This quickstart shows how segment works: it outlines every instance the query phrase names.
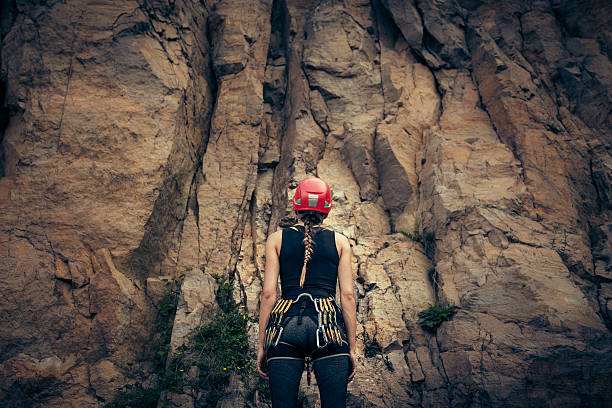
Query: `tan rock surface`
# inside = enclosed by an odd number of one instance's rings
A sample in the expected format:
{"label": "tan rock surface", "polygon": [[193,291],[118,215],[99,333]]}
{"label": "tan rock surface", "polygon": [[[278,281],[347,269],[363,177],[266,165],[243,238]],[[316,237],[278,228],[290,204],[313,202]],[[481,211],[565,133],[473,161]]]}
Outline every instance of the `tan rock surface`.
{"label": "tan rock surface", "polygon": [[[156,309],[168,289],[166,282],[185,272],[170,344],[176,348],[215,311],[215,273],[233,282],[235,299],[256,316],[263,279],[265,240],[270,233],[295,221],[290,200],[300,179],[316,174],[330,183],[334,206],[325,224],[348,237],[355,253],[352,262],[357,294],[357,376],[349,385],[348,406],[388,407],[507,406],[603,406],[611,403],[612,262],[611,11],[609,2],[381,0],[377,1],[221,0],[69,1],[63,2],[3,2],[1,15],[0,202],[0,367],[0,406],[100,407],[114,399],[135,368],[150,372],[154,353]],[[437,301],[461,306],[456,315],[433,334],[418,326],[418,313]],[[255,406],[243,381],[235,376],[220,406]],[[166,394],[174,407],[196,406],[199,400],[184,393]],[[316,387],[301,379],[308,407],[320,404]],[[250,342],[255,345],[257,326],[249,326]],[[370,357],[374,338],[382,352]]]}

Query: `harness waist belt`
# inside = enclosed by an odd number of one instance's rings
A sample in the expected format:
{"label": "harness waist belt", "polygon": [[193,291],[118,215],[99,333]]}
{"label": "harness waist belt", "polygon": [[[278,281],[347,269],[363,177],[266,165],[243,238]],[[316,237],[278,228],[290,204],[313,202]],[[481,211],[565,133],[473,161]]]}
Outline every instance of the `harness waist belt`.
{"label": "harness waist belt", "polygon": [[303,288],[296,288],[287,290],[283,292],[283,298],[290,299],[296,299],[300,295],[304,293],[309,293],[313,297],[332,297],[335,295],[327,290],[317,287],[305,287]]}

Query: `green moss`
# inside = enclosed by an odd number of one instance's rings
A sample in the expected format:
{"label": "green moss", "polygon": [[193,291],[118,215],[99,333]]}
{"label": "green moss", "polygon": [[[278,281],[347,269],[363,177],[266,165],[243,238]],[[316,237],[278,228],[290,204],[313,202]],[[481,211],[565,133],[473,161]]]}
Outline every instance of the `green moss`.
{"label": "green moss", "polygon": [[246,377],[254,377],[258,374],[254,362],[256,356],[249,346],[247,331],[247,323],[256,321],[244,311],[244,307],[236,304],[232,295],[232,286],[225,277],[213,275],[219,286],[217,294],[217,300],[222,312],[215,316],[210,323],[198,328],[196,332],[194,349],[200,357],[198,363],[201,372],[196,385],[200,391],[206,393],[207,403],[214,407],[221,396],[223,396],[231,375],[236,374]]}
{"label": "green moss", "polygon": [[413,226],[413,231],[400,230],[399,232],[411,240],[415,242],[423,243],[423,238],[420,233],[419,230],[419,222],[416,218],[415,220],[414,227]]}
{"label": "green moss", "polygon": [[[109,408],[127,407],[138,408],[155,408],[164,392],[182,393],[185,388],[191,389],[194,397],[201,391],[203,398],[197,402],[209,406],[215,406],[224,393],[232,373],[241,376],[250,393],[251,398],[257,397],[260,402],[270,402],[270,394],[268,383],[259,376],[255,365],[256,354],[249,346],[247,331],[247,324],[257,321],[249,316],[244,307],[233,301],[233,285],[224,276],[212,275],[219,286],[215,298],[221,310],[210,322],[195,329],[187,343],[178,348],[172,356],[168,356],[173,323],[179,296],[181,277],[167,282],[170,289],[159,304],[158,319],[155,326],[160,338],[160,342],[155,359],[155,372],[157,380],[153,388],[147,389],[141,384],[146,377],[144,373],[133,373],[132,377],[138,380],[124,387],[116,400],[105,406]],[[200,373],[194,377],[186,376],[194,365]]]}
{"label": "green moss", "polygon": [[435,236],[434,232],[428,232],[423,236],[419,231],[419,220],[415,220],[413,231],[399,230],[400,233],[408,238],[413,241],[421,243],[425,245],[431,245],[435,240]]}
{"label": "green moss", "polygon": [[441,306],[437,300],[433,306],[431,303],[429,308],[422,311],[418,314],[419,319],[418,322],[421,326],[424,329],[431,332],[436,332],[437,328],[445,321],[451,320],[453,316],[460,307],[452,305],[450,306]]}
{"label": "green moss", "polygon": [[268,381],[260,377],[258,373],[256,373],[257,379],[251,390],[250,396],[251,400],[257,400],[264,403],[271,403],[271,399],[270,390],[269,386]]}
{"label": "green moss", "polygon": [[221,310],[209,323],[198,328],[195,335],[193,351],[197,354],[200,373],[197,383],[193,385],[206,395],[206,404],[214,407],[224,394],[232,373],[241,376],[250,392],[251,399],[256,397],[262,402],[270,402],[270,394],[268,383],[259,376],[255,363],[257,354],[249,346],[247,331],[248,324],[257,321],[246,313],[245,307],[236,303],[233,299],[233,286],[224,276],[213,275],[218,285],[216,300]]}
{"label": "green moss", "polygon": [[166,364],[174,319],[178,302],[180,289],[185,273],[171,279],[162,279],[166,284],[168,291],[160,301],[155,326],[158,340],[154,357],[154,371],[158,379],[152,387],[145,387],[143,383],[147,375],[141,371],[129,373],[128,378],[135,381],[127,384],[123,387],[115,400],[105,405],[106,408],[118,408],[122,407],[141,408],[156,408],[162,392],[176,389],[181,376],[179,371],[171,364],[166,370]]}

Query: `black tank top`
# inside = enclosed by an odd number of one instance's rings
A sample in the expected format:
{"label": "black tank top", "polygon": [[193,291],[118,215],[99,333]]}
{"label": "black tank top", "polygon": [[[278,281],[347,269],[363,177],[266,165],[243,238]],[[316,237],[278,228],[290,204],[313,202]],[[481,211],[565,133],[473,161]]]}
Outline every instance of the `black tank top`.
{"label": "black tank top", "polygon": [[304,260],[305,247],[303,242],[305,227],[299,224],[292,227],[282,229],[282,241],[279,259],[282,297],[286,299],[295,297],[301,293],[306,292],[318,297],[335,296],[338,271],[339,258],[335,242],[335,235],[334,231],[319,227],[315,227],[313,232],[317,231],[313,238],[313,252],[307,266],[303,288],[298,287]]}

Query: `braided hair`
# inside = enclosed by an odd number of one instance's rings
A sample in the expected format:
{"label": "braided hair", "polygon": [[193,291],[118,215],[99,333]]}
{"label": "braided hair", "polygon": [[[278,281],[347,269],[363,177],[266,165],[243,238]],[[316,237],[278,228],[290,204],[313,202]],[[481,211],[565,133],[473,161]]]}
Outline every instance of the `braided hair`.
{"label": "braided hair", "polygon": [[318,211],[308,210],[298,211],[298,218],[304,223],[305,231],[305,235],[303,241],[305,248],[303,269],[302,270],[300,278],[300,287],[302,287],[305,280],[306,268],[308,262],[311,258],[311,256],[314,251],[313,246],[314,244],[313,239],[317,232],[312,228],[316,225],[321,223],[327,214]]}

